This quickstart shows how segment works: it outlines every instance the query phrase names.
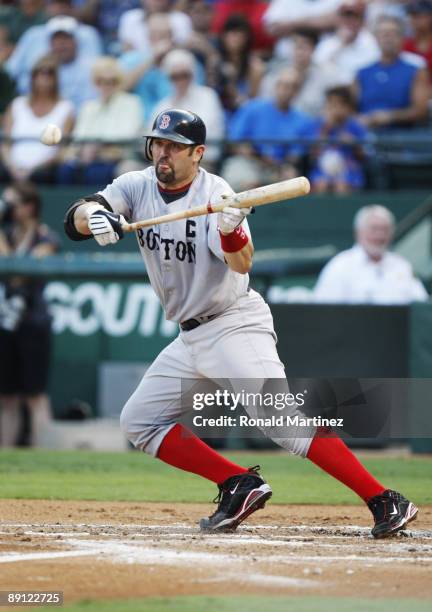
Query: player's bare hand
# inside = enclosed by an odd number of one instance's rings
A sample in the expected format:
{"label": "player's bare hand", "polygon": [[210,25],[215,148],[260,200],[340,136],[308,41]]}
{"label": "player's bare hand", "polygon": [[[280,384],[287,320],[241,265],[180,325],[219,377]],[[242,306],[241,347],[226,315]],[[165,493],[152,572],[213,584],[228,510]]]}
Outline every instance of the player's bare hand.
{"label": "player's bare hand", "polygon": [[240,209],[227,206],[222,211],[218,213],[218,227],[220,231],[224,234],[228,234],[235,230],[242,222],[245,217],[251,212],[252,208],[244,208]]}
{"label": "player's bare hand", "polygon": [[110,212],[100,205],[96,204],[88,207],[86,213],[88,220],[88,226],[94,237],[100,246],[105,246],[109,244],[114,244],[120,240],[124,236],[122,225],[126,223],[125,218],[121,215]]}

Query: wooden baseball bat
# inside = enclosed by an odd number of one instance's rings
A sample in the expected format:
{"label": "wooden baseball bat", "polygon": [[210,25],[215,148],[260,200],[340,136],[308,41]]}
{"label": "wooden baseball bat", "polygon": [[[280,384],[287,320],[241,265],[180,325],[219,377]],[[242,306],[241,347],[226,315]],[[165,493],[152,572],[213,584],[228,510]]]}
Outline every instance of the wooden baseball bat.
{"label": "wooden baseball bat", "polygon": [[189,209],[152,218],[122,225],[122,229],[126,232],[131,232],[141,228],[147,227],[177,220],[220,212],[226,207],[240,208],[255,207],[307,195],[310,190],[310,183],[306,177],[298,177],[293,179],[287,180],[253,189],[231,195],[213,204],[207,204]]}

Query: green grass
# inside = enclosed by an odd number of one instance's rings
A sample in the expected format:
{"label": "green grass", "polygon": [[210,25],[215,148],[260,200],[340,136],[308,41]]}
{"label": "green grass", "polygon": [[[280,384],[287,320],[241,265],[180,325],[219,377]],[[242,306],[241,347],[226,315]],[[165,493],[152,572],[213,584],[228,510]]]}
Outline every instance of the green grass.
{"label": "green grass", "polygon": [[[207,502],[215,494],[215,486],[202,478],[177,470],[139,452],[121,453],[101,453],[85,451],[3,450],[0,454],[0,498],[118,501]],[[270,481],[274,492],[272,503],[341,504],[362,503],[352,492],[317,468],[308,461],[282,453],[232,453],[227,455],[234,461],[246,466],[260,463],[263,475]],[[425,457],[399,458],[383,457],[364,460],[366,467],[389,488],[396,488],[420,504],[432,503],[432,489],[431,485],[432,459]]]}
{"label": "green grass", "polygon": [[431,608],[431,603],[426,601],[402,599],[394,600],[378,600],[350,598],[306,597],[274,597],[266,596],[240,597],[221,597],[186,596],[173,598],[153,598],[137,600],[127,600],[106,602],[83,601],[70,606],[62,607],[62,611],[67,612],[200,612],[264,612],[379,612],[383,611],[400,612],[429,612]]}

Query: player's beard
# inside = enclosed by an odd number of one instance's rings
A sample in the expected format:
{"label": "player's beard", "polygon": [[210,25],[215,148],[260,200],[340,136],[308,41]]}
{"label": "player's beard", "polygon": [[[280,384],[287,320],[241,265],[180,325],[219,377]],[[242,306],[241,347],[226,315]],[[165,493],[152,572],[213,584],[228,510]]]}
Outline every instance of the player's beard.
{"label": "player's beard", "polygon": [[[175,172],[171,165],[169,164],[167,160],[161,159],[156,163],[155,172],[158,179],[161,183],[168,184],[175,182],[176,178]],[[163,170],[165,171],[160,170],[160,164],[164,164],[169,166],[169,170]]]}

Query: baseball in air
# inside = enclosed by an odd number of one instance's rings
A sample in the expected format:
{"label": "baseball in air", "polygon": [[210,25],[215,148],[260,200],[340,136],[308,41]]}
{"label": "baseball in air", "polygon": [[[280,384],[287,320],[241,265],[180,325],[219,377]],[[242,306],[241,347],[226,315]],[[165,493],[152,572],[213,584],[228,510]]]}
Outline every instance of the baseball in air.
{"label": "baseball in air", "polygon": [[56,145],[60,142],[62,138],[62,134],[61,130],[57,125],[53,124],[48,124],[41,133],[40,140],[43,144],[51,146],[52,145]]}

